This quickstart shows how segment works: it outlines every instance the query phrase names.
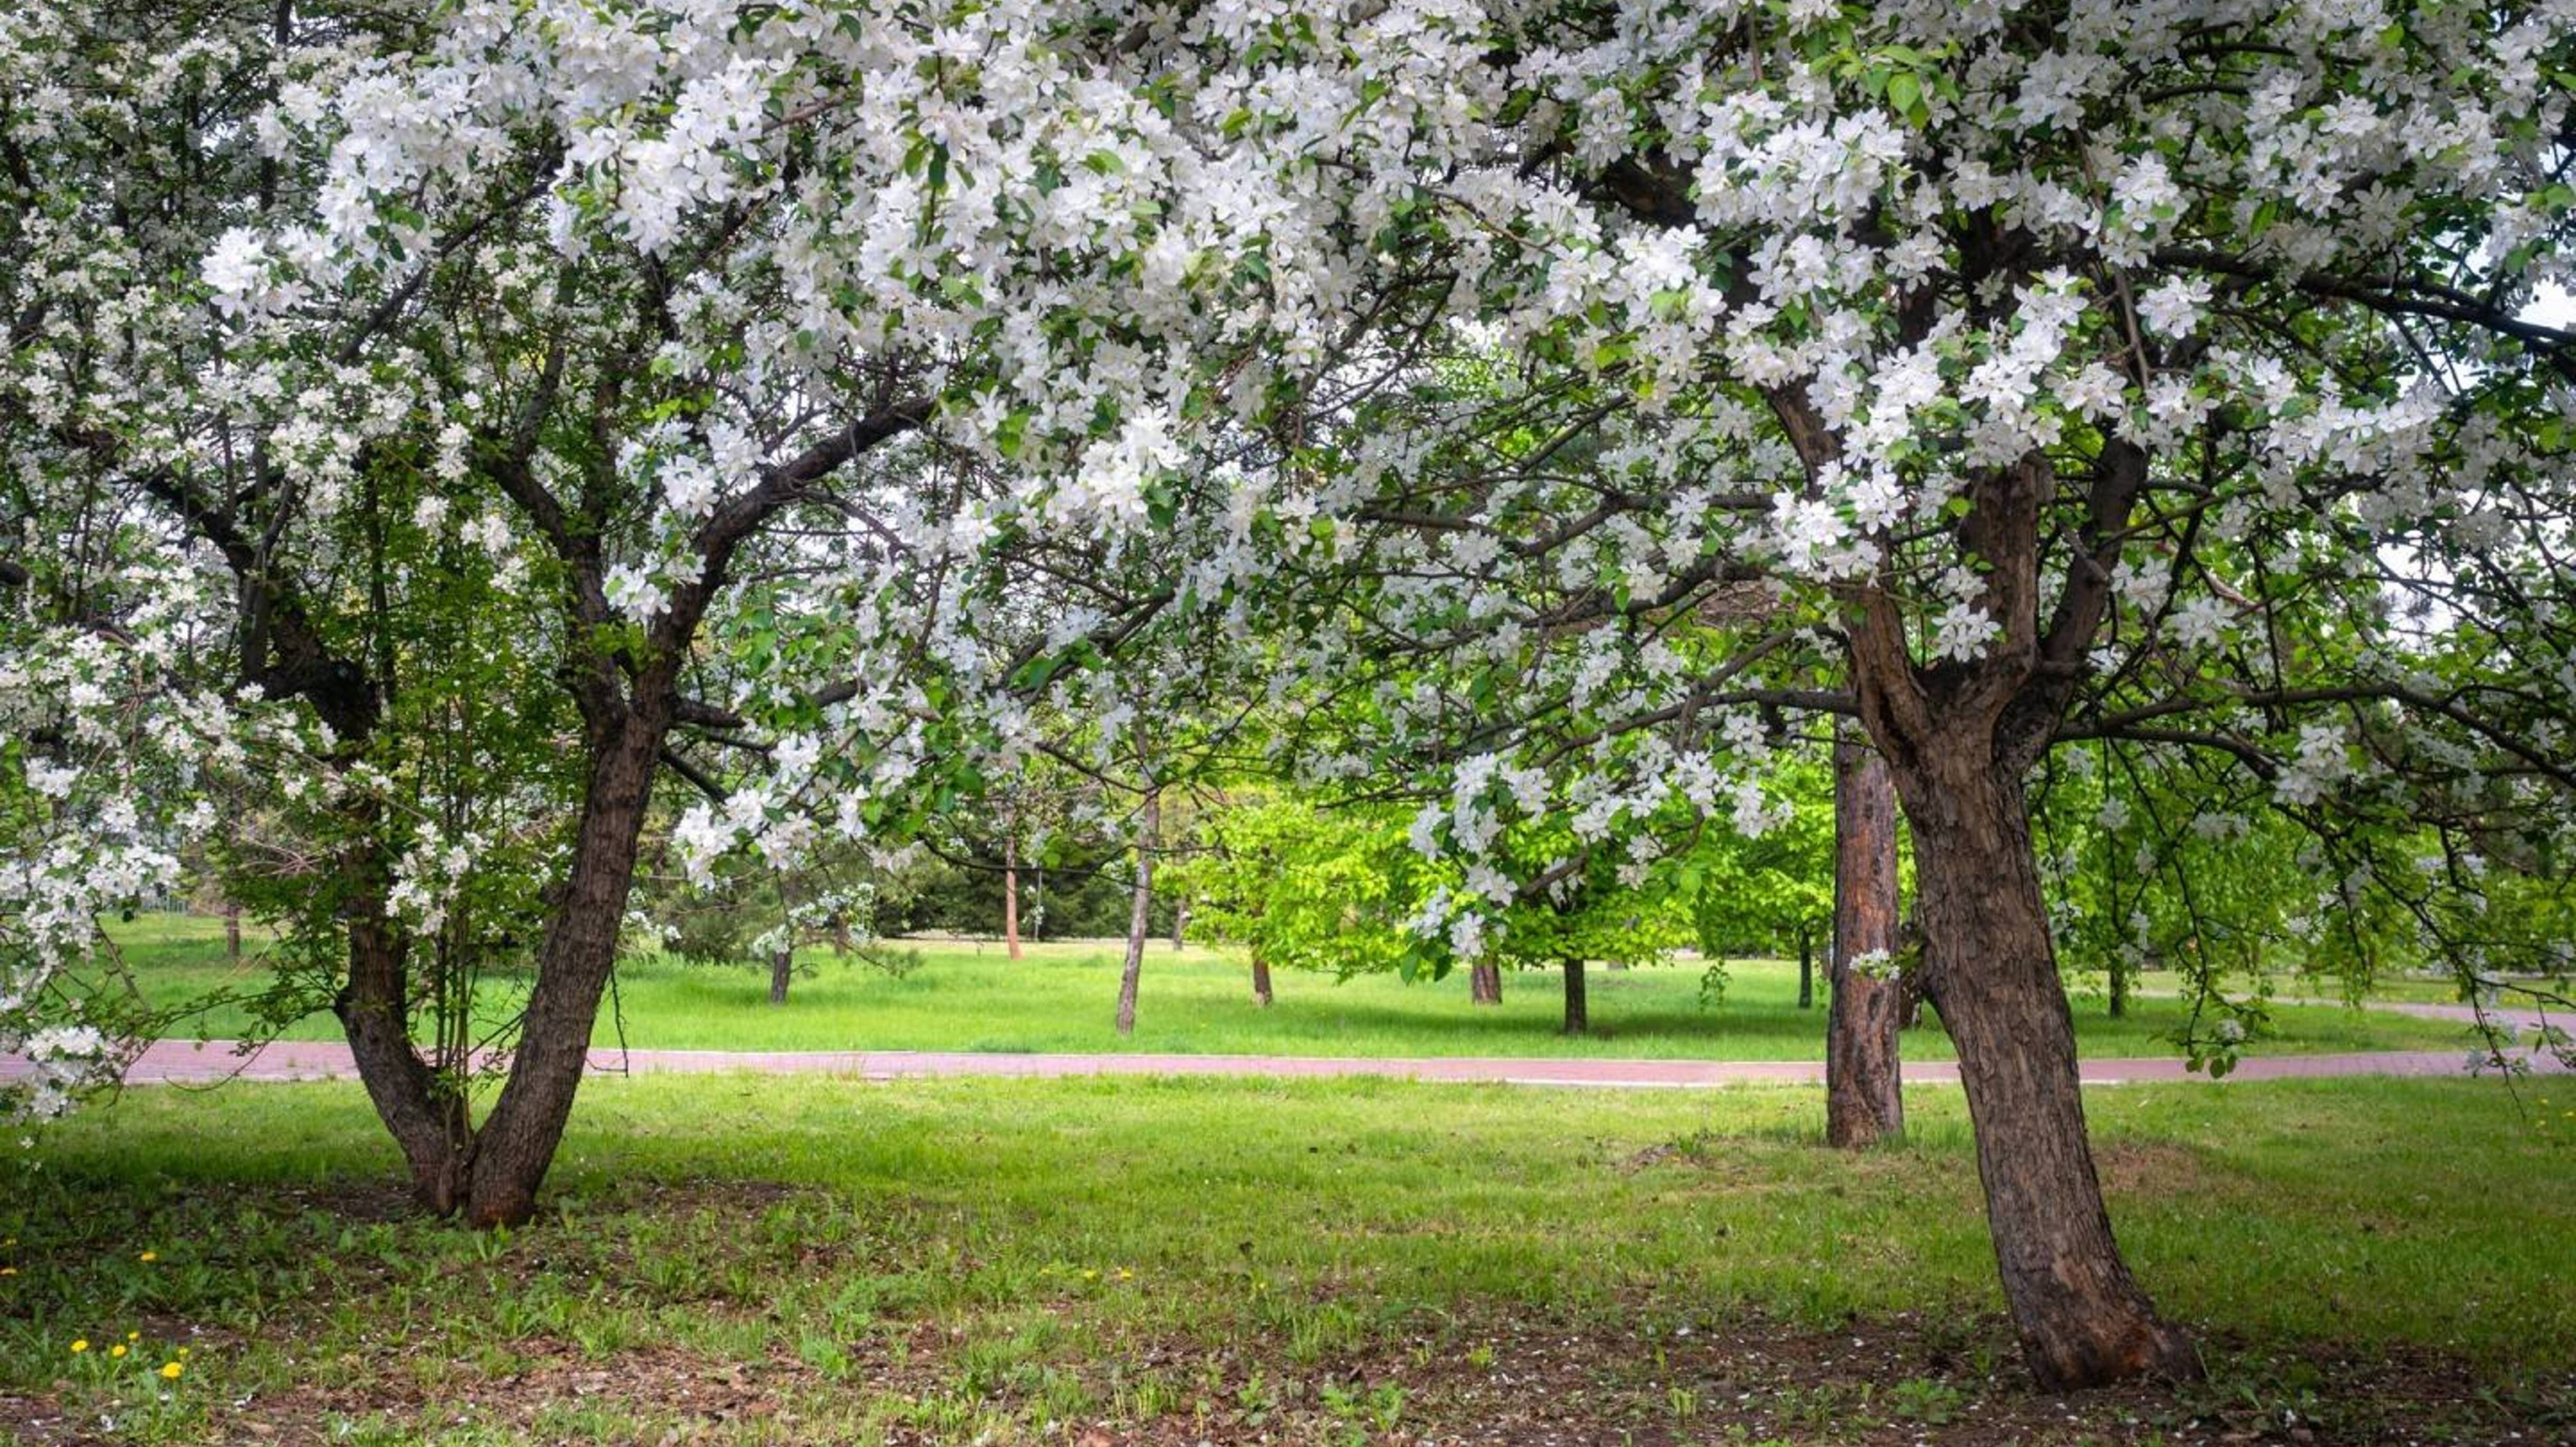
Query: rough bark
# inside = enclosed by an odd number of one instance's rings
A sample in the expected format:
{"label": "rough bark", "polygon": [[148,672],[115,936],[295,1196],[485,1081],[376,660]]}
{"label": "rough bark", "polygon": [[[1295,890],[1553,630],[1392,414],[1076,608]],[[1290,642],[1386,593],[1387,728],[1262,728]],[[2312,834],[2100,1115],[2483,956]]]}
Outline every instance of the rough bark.
{"label": "rough bark", "polygon": [[1579,1035],[1588,1033],[1588,1005],[1586,996],[1585,961],[1569,957],[1562,964],[1564,988],[1564,1016],[1562,1034]]}
{"label": "rough bark", "polygon": [[2071,1015],[2053,957],[2020,782],[1983,759],[1953,754],[1897,776],[1915,838],[1928,993],[1956,1043],[2002,1283],[2028,1364],[2042,1387],[2063,1391],[2137,1376],[2198,1377],[2202,1367],[2189,1339],[2159,1318],[2119,1254],[2088,1145]]}
{"label": "rough bark", "polygon": [[587,1062],[591,1028],[611,969],[667,719],[654,708],[639,708],[599,731],[564,896],[540,946],[539,961],[509,1075],[480,1134],[465,1212],[475,1225],[516,1224],[534,1216],[536,1192],[557,1149]]}
{"label": "rough bark", "polygon": [[1271,970],[1267,959],[1256,949],[1251,956],[1252,987],[1254,994],[1264,1008],[1272,1006],[1275,1002]]}
{"label": "rough bark", "polygon": [[1469,978],[1472,1003],[1479,1006],[1500,1005],[1502,997],[1502,985],[1499,966],[1489,961],[1471,966]]}
{"label": "rough bark", "polygon": [[[1854,708],[1892,774],[1916,849],[1926,991],[1956,1041],[2004,1292],[2032,1373],[2049,1389],[2095,1386],[2145,1374],[2197,1377],[2201,1366],[2188,1339],[2160,1320],[2118,1254],[2089,1153],[2069,1009],[2055,966],[2021,784],[2060,728],[2112,599],[2111,577],[2151,460],[2144,448],[2107,436],[2084,478],[2061,477],[2050,454],[2038,451],[1971,475],[1950,544],[1981,565],[1982,606],[2002,631],[1976,659],[1915,663],[1907,608],[1883,578],[1851,584],[1842,593]],[[1778,388],[1767,399],[1801,461],[1812,473],[1841,461],[1840,436],[1803,390]],[[2042,515],[2072,482],[2086,490],[2085,512],[2071,534],[2043,531]],[[2041,566],[2044,551],[2062,551],[2063,571]]]}
{"label": "rough bark", "polygon": [[[348,975],[332,1004],[371,1102],[404,1156],[415,1199],[425,1210],[444,1215],[461,1205],[474,1152],[474,1135],[467,1117],[463,1091],[443,1082],[413,1046],[409,1031],[408,940],[385,916],[382,895],[371,878],[348,903]],[[365,864],[347,859],[342,867],[365,869]]]}
{"label": "rough bark", "polygon": [[1835,749],[1836,843],[1834,937],[1829,967],[1831,992],[1827,1034],[1827,1140],[1836,1147],[1860,1147],[1901,1136],[1903,1129],[1899,1037],[1904,991],[1899,980],[1854,969],[1853,961],[1874,951],[1893,955],[1898,945],[1899,891],[1895,833],[1896,800],[1885,762],[1869,745],[1843,740]]}
{"label": "rough bark", "polygon": [[1022,958],[1018,902],[1019,891],[1017,846],[1015,837],[1005,837],[1003,920],[1008,959],[1017,960]]}
{"label": "rough bark", "polygon": [[793,972],[793,950],[788,944],[781,944],[772,950],[769,998],[770,1004],[783,1006],[787,1001]]}
{"label": "rough bark", "polygon": [[1159,831],[1159,793],[1148,791],[1143,804],[1130,921],[1116,1015],[1116,1029],[1121,1036],[1133,1035],[1141,968],[1149,927],[1155,845]]}

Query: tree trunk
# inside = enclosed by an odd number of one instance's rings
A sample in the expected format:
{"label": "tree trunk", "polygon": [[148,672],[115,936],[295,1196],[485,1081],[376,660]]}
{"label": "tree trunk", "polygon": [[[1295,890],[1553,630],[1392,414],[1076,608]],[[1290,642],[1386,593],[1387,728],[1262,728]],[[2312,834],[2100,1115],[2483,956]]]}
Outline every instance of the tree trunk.
{"label": "tree trunk", "polygon": [[2109,963],[2109,987],[2108,1014],[2111,1019],[2120,1019],[2126,1017],[2130,982],[2128,965],[2115,953]]}
{"label": "tree trunk", "polygon": [[1470,972],[1471,1002],[1476,1005],[1499,1005],[1502,1000],[1502,982],[1498,964],[1488,961],[1473,965]]}
{"label": "tree trunk", "polygon": [[769,998],[771,1004],[782,1006],[787,1002],[793,971],[793,950],[791,945],[782,943],[772,951]]}
{"label": "tree trunk", "polygon": [[638,842],[668,721],[649,708],[639,708],[598,733],[565,891],[540,946],[538,966],[509,1075],[480,1134],[465,1212],[474,1225],[520,1224],[533,1217],[537,1191],[560,1143],[587,1061],[591,1030],[610,970],[638,855]]}
{"label": "tree trunk", "polygon": [[2202,1368],[2187,1337],[2160,1319],[2119,1255],[2087,1141],[2072,1021],[2055,963],[2020,782],[1992,765],[1981,745],[1922,755],[1897,780],[1915,838],[1928,992],[1956,1044],[2002,1284],[2030,1368],[2044,1389],[2067,1390],[2148,1374],[2193,1379]]}
{"label": "tree trunk", "polygon": [[1562,1034],[1579,1035],[1588,1033],[1588,1014],[1585,979],[1585,963],[1580,959],[1568,958],[1562,964],[1564,987],[1564,1018]]}
{"label": "tree trunk", "polygon": [[1016,836],[1005,838],[1005,854],[1003,919],[1008,959],[1017,960],[1022,958],[1018,903],[1018,862]]}
{"label": "tree trunk", "polygon": [[1803,922],[1797,930],[1797,942],[1799,966],[1799,978],[1797,1008],[1802,1011],[1813,1008],[1813,987],[1814,981],[1812,932]]}
{"label": "tree trunk", "polygon": [[[372,876],[348,901],[349,975],[332,1003],[371,1103],[404,1156],[418,1205],[443,1216],[462,1205],[474,1152],[474,1137],[459,1082],[443,1080],[415,1048],[410,1035],[407,939],[384,914],[382,893]],[[367,864],[344,858],[343,869],[367,870]]]}
{"label": "tree trunk", "polygon": [[1827,1140],[1834,1147],[1861,1147],[1903,1135],[1899,1036],[1904,988],[1897,978],[1856,969],[1853,962],[1874,952],[1892,957],[1898,947],[1899,891],[1895,831],[1896,800],[1885,761],[1866,743],[1842,741],[1835,748],[1836,851],[1834,940],[1829,964],[1831,992],[1827,1037]]}
{"label": "tree trunk", "polygon": [[1275,1004],[1271,970],[1267,960],[1257,949],[1252,952],[1251,963],[1253,992],[1263,1007],[1267,1008]]}
{"label": "tree trunk", "polygon": [[225,943],[228,962],[239,964],[243,954],[241,923],[241,908],[239,904],[227,901],[224,911]]}
{"label": "tree trunk", "polygon": [[1159,831],[1159,791],[1148,791],[1145,797],[1140,824],[1130,922],[1116,1015],[1117,1034],[1131,1036],[1134,1028],[1141,966],[1148,934],[1154,864],[1154,849]]}
{"label": "tree trunk", "polygon": [[1171,948],[1177,953],[1184,948],[1185,938],[1185,930],[1189,912],[1187,903],[1176,903],[1170,935]]}

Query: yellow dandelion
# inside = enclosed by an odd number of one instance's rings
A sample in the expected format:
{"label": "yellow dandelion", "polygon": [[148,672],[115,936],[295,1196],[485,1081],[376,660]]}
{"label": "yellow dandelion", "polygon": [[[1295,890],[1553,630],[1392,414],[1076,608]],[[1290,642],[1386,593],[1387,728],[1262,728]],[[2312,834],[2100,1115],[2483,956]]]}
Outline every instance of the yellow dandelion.
{"label": "yellow dandelion", "polygon": [[90,1343],[85,1337],[74,1341],[71,1345],[71,1351],[76,1354],[85,1352],[89,1349]]}
{"label": "yellow dandelion", "polygon": [[176,1380],[181,1376],[184,1370],[180,1362],[172,1360],[163,1365],[159,1373],[162,1378],[169,1380]]}
{"label": "yellow dandelion", "polygon": [[157,1261],[158,1257],[157,1251],[147,1250],[139,1254],[139,1261],[149,1263]]}
{"label": "yellow dandelion", "polygon": [[16,1267],[0,1267],[0,1277],[13,1276],[19,1273]]}
{"label": "yellow dandelion", "polygon": [[128,1333],[126,1340],[129,1342],[139,1341],[140,1334],[139,1330],[133,1330]]}
{"label": "yellow dandelion", "polygon": [[127,1355],[129,1350],[128,1346],[123,1343],[116,1343],[110,1349],[110,1357],[116,1359],[120,1359]]}

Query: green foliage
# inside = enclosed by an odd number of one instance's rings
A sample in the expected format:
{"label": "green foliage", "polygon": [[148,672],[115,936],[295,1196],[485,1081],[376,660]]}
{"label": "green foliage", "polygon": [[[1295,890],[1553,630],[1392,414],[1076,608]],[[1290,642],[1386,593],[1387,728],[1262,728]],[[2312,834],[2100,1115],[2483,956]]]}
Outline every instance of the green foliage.
{"label": "green foliage", "polygon": [[1192,849],[1166,865],[1165,888],[1190,906],[1194,928],[1207,937],[1243,946],[1270,966],[1352,976],[1408,969],[1416,951],[1403,921],[1422,865],[1407,845],[1402,820],[1381,809],[1328,809],[1292,795],[1259,794],[1209,811],[1200,820]]}
{"label": "green foliage", "polygon": [[1713,826],[1681,861],[1679,887],[1692,903],[1692,923],[1700,950],[1714,959],[1752,954],[1777,957],[1795,950],[1799,936],[1829,936],[1833,906],[1834,800],[1830,767],[1805,759],[1783,765],[1770,784],[1774,803],[1786,806],[1787,816],[1753,839]]}

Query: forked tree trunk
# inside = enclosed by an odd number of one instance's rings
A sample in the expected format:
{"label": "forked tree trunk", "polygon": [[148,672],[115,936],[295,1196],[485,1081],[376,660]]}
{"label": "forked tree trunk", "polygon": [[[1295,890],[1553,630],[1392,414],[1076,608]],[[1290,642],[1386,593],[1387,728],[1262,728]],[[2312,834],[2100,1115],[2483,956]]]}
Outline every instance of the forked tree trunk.
{"label": "forked tree trunk", "polygon": [[1268,961],[1256,948],[1251,957],[1252,989],[1261,1005],[1266,1008],[1274,1005],[1274,995],[1271,971]]}
{"label": "forked tree trunk", "polygon": [[2001,1280],[2028,1364],[2042,1387],[2061,1391],[2138,1376],[2198,1377],[2202,1366],[2188,1337],[2162,1321],[2120,1257],[2089,1150],[2071,1015],[2054,960],[2020,781],[1993,768],[1979,747],[1920,757],[1896,779],[1915,840],[1928,991],[1957,1047]]}
{"label": "forked tree trunk", "polygon": [[1562,1034],[1579,1035],[1588,1033],[1588,1005],[1586,996],[1585,963],[1581,959],[1569,958],[1562,963],[1564,986],[1564,1018]]}
{"label": "forked tree trunk", "polygon": [[1498,964],[1488,961],[1472,965],[1470,973],[1471,1003],[1482,1006],[1500,1005],[1502,999],[1502,980]]}
{"label": "forked tree trunk", "polygon": [[1895,977],[1854,968],[1854,960],[1874,952],[1892,955],[1898,946],[1899,894],[1895,831],[1896,799],[1886,765],[1874,747],[1846,740],[1835,747],[1836,850],[1834,939],[1829,966],[1831,990],[1827,1036],[1827,1140],[1836,1147],[1861,1147],[1903,1135],[1899,1033],[1903,1008],[1903,987]]}
{"label": "forked tree trunk", "polygon": [[1003,919],[1008,959],[1017,960],[1022,959],[1022,947],[1019,929],[1017,847],[1015,836],[1006,836],[1005,853]]}
{"label": "forked tree trunk", "polygon": [[557,1150],[587,1063],[591,1029],[611,970],[667,719],[643,707],[602,729],[596,742],[565,892],[545,934],[511,1069],[477,1140],[465,1213],[474,1225],[518,1224],[533,1217],[537,1190]]}
{"label": "forked tree trunk", "polygon": [[1116,1016],[1116,1030],[1122,1036],[1133,1035],[1141,968],[1148,933],[1154,865],[1154,849],[1159,833],[1159,793],[1151,790],[1145,796],[1136,851],[1137,858],[1129,927]]}

